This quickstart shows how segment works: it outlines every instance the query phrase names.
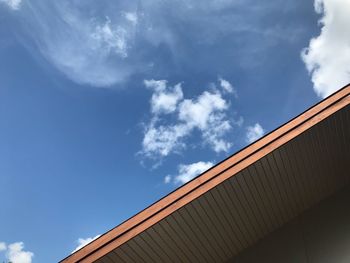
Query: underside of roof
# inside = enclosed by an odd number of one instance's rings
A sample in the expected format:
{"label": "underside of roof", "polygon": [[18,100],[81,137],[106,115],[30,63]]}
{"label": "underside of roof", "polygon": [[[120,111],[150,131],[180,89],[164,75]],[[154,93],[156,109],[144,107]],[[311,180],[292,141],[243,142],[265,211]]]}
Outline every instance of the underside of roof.
{"label": "underside of roof", "polygon": [[350,161],[350,86],[347,86],[261,139],[235,154],[115,228],[63,260],[62,263],[85,262],[111,263],[116,262],[226,262],[236,256],[320,201],[347,185],[350,179],[349,165]]}

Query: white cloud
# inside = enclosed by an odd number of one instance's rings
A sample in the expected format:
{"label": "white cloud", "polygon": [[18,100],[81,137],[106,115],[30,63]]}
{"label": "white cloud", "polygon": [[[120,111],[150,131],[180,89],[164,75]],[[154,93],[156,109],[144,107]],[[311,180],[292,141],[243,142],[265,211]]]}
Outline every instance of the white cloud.
{"label": "white cloud", "polygon": [[[24,46],[37,56],[37,50],[57,69],[67,77],[77,83],[100,87],[105,87],[124,82],[134,74],[147,73],[151,70],[168,73],[179,68],[190,70],[194,69],[199,72],[211,72],[219,67],[224,72],[231,72],[232,68],[226,60],[230,58],[239,59],[237,65],[252,65],[257,63],[256,54],[270,48],[272,43],[277,43],[283,38],[290,38],[294,30],[288,30],[288,34],[279,34],[286,31],[283,26],[278,27],[277,34],[275,27],[267,26],[261,22],[261,17],[279,8],[279,5],[269,4],[248,4],[244,1],[220,0],[185,1],[179,0],[165,2],[160,0],[138,1],[99,1],[98,6],[95,1],[73,1],[69,0],[51,1],[45,1],[25,0],[26,5],[21,8],[21,13],[16,18],[23,27],[15,27],[18,35]],[[14,7],[19,6],[20,0],[0,0],[5,3],[10,3]],[[239,41],[233,41],[239,36],[244,38]],[[236,43],[233,45],[223,45],[228,42]],[[249,20],[243,14],[250,14]],[[260,41],[250,41],[254,38]],[[208,48],[213,51],[207,53]],[[233,11],[228,14],[227,10]]]}
{"label": "white cloud", "polygon": [[219,80],[219,83],[223,90],[226,92],[234,94],[235,97],[238,97],[237,92],[236,90],[230,82],[220,77],[218,80]]}
{"label": "white cloud", "polygon": [[[23,9],[20,18],[27,36],[33,41],[34,45],[30,45],[26,42],[23,44],[33,52],[39,52],[56,68],[70,79],[80,84],[85,84],[98,87],[106,87],[125,81],[131,74],[143,71],[145,67],[142,61],[141,61],[130,54],[134,44],[135,34],[135,25],[125,18],[123,12],[116,12],[106,11],[99,13],[94,6],[86,2],[80,2],[64,0],[58,2],[36,1],[28,1],[30,8]],[[24,37],[22,41],[28,41]]]}
{"label": "white cloud", "polygon": [[6,247],[7,249],[6,243],[2,242],[0,242],[0,252],[6,250]]}
{"label": "white cloud", "polygon": [[243,127],[242,126],[244,122],[244,118],[242,116],[238,116],[240,117],[236,120],[235,119],[233,123],[239,127]]}
{"label": "white cloud", "polygon": [[94,237],[84,238],[86,239],[80,238],[77,240],[78,246],[71,252],[73,253],[79,250],[96,239],[101,236],[99,235],[98,235]]}
{"label": "white cloud", "polygon": [[19,10],[21,5],[22,0],[0,0],[1,3],[5,3],[10,8],[13,10]]}
{"label": "white cloud", "polygon": [[228,105],[222,97],[220,93],[212,93],[205,90],[196,100],[190,99],[186,99],[180,104],[179,109],[179,119],[187,123],[191,126],[197,127],[203,130],[209,126],[211,121],[216,121],[212,119],[218,116],[212,114],[217,111],[219,112],[228,109]]}
{"label": "white cloud", "polygon": [[227,141],[223,139],[224,135],[230,131],[232,127],[231,126],[230,121],[226,120],[224,120],[225,116],[223,115],[217,114],[215,115],[217,116],[213,115],[211,120],[210,121],[210,127],[206,128],[207,129],[202,130],[202,135],[204,139],[212,148],[215,152],[226,152],[231,148],[232,144],[232,143]]}
{"label": "white cloud", "polygon": [[183,121],[192,129],[196,128],[200,130],[205,141],[212,147],[215,152],[228,151],[232,144],[221,138],[232,128],[230,122],[226,118],[225,112],[228,108],[228,103],[224,100],[219,92],[215,93],[205,91],[195,100],[191,100],[187,99],[182,102],[179,107],[179,120]]}
{"label": "white cloud", "polygon": [[302,51],[302,58],[310,74],[311,74],[315,92],[321,97],[325,97],[329,95],[350,82],[350,25],[350,0],[315,0],[315,9],[317,13],[322,14],[320,22],[322,26],[320,35],[311,39],[308,47]]}
{"label": "white cloud", "polygon": [[31,263],[34,256],[34,253],[33,253],[29,251],[24,251],[24,246],[23,242],[17,242],[7,245],[3,242],[0,242],[0,251],[5,251],[6,257],[9,262],[16,263]]}
{"label": "white cloud", "polygon": [[170,175],[166,175],[164,178],[164,183],[167,184],[171,182],[172,176]]}
{"label": "white cloud", "polygon": [[[144,80],[146,86],[154,90],[151,100],[151,111],[154,115],[149,123],[146,127],[142,145],[143,145],[142,153],[148,157],[164,157],[173,152],[177,152],[182,149],[187,148],[184,139],[189,136],[195,130],[199,131],[205,144],[209,145],[215,152],[228,151],[232,144],[224,139],[225,135],[232,129],[231,123],[227,117],[226,113],[229,107],[228,103],[217,90],[211,91],[205,91],[196,98],[192,99],[183,99],[183,94],[181,85],[177,84],[174,88],[168,87],[166,80]],[[173,114],[167,119],[161,113],[165,115]],[[172,122],[167,121],[172,119]]]}
{"label": "white cloud", "polygon": [[127,57],[127,31],[123,27],[117,26],[113,30],[110,19],[107,16],[105,24],[100,25],[96,25],[95,29],[91,35],[92,39],[102,46],[98,48],[106,49],[108,53],[114,52],[124,58]]}
{"label": "white cloud", "polygon": [[261,125],[258,123],[255,124],[255,125],[247,127],[246,140],[249,143],[251,143],[255,141],[264,135],[264,131],[265,132]]}
{"label": "white cloud", "polygon": [[170,113],[175,111],[178,103],[183,97],[182,87],[180,83],[176,85],[172,88],[173,87],[167,87],[167,82],[164,80],[145,80],[144,83],[146,87],[153,89],[154,92],[151,99],[151,107],[152,113],[158,114],[161,113]]}
{"label": "white cloud", "polygon": [[91,20],[76,19],[75,17],[70,17],[66,19],[65,28],[56,27],[56,29],[62,32],[56,32],[62,37],[42,37],[43,42],[40,45],[40,49],[45,56],[50,61],[61,71],[74,81],[83,84],[88,84],[94,86],[109,86],[122,81],[129,75],[127,65],[122,66],[128,55],[128,30],[111,22],[108,17],[104,22],[98,22]]}
{"label": "white cloud", "polygon": [[172,152],[175,152],[186,146],[181,139],[189,134],[191,130],[186,124],[182,124],[168,125],[167,126],[161,125],[157,125],[155,121],[152,121],[150,125],[146,129],[143,140],[143,149],[142,153],[149,157],[164,157],[168,155]]}
{"label": "white cloud", "polygon": [[23,243],[24,242],[19,242],[11,244],[8,247],[8,257],[10,262],[17,263],[31,263],[32,261],[32,257],[35,255],[31,252],[27,251],[23,251],[24,246]]}
{"label": "white cloud", "polygon": [[136,25],[138,22],[138,16],[136,12],[125,12],[124,15],[126,19],[134,25]]}
{"label": "white cloud", "polygon": [[213,162],[204,162],[200,161],[198,162],[186,165],[183,164],[179,165],[178,170],[178,174],[175,176],[173,180],[175,184],[183,184],[189,181],[203,172],[207,170],[213,166]]}

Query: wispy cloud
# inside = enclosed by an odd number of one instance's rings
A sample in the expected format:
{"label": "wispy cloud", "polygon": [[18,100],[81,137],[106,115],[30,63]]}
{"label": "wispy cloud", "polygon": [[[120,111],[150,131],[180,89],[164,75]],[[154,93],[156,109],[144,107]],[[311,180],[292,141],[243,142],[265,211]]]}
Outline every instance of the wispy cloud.
{"label": "wispy cloud", "polygon": [[326,97],[338,89],[350,82],[350,25],[350,9],[348,8],[350,5],[350,0],[315,0],[315,9],[317,13],[322,15],[320,22],[322,26],[320,35],[311,39],[308,47],[302,51],[302,58],[310,74],[311,74],[315,92],[322,97]]}
{"label": "wispy cloud", "polygon": [[128,57],[127,50],[128,47],[127,42],[127,33],[126,29],[120,26],[115,26],[114,29],[108,16],[106,20],[104,24],[97,24],[95,28],[91,33],[91,39],[96,41],[96,45],[102,45],[97,47],[98,48],[105,49],[107,53],[113,52],[123,58]]}
{"label": "wispy cloud", "polygon": [[70,253],[73,253],[79,250],[96,239],[100,237],[100,235],[98,235],[94,237],[84,238],[80,238],[77,240],[78,246]]}
{"label": "wispy cloud", "polygon": [[18,263],[31,263],[34,256],[34,253],[33,253],[29,251],[24,251],[24,243],[22,242],[18,242],[12,243],[7,245],[6,243],[2,242],[0,242],[0,252],[5,252],[5,255],[9,262]]}
{"label": "wispy cloud", "polygon": [[170,175],[166,175],[164,178],[164,183],[167,184],[171,182],[172,176]]}
{"label": "wispy cloud", "polygon": [[227,80],[223,79],[224,78],[219,77],[219,83],[222,89],[226,92],[231,93],[237,98],[238,96],[237,92],[233,85]]}
{"label": "wispy cloud", "polygon": [[255,124],[255,125],[247,127],[246,140],[247,143],[251,143],[255,141],[264,135],[265,132],[261,125],[258,123]]}
{"label": "wispy cloud", "polygon": [[152,117],[149,123],[145,128],[145,132],[142,144],[143,148],[141,153],[148,157],[155,158],[164,157],[173,152],[177,152],[186,147],[185,140],[194,130],[199,131],[204,142],[207,145],[216,152],[228,151],[233,143],[226,140],[225,136],[232,128],[232,124],[227,115],[229,107],[229,102],[225,99],[220,91],[216,89],[205,91],[197,97],[190,99],[184,99],[181,85],[180,83],[172,87],[167,85],[166,80],[146,80],[145,85],[153,90],[153,94],[151,100],[151,107]]}
{"label": "wispy cloud", "polygon": [[125,12],[124,15],[126,19],[132,23],[132,24],[137,25],[138,21],[138,16],[137,12]]}
{"label": "wispy cloud", "polygon": [[135,20],[137,16],[127,15],[121,11],[115,13],[104,11],[99,12],[87,3],[80,3],[63,0],[59,2],[35,1],[28,0],[26,7],[22,9],[19,18],[23,25],[23,29],[27,38],[21,38],[22,42],[31,39],[34,45],[29,45],[24,42],[25,46],[30,47],[32,52],[39,52],[60,71],[65,74],[68,78],[80,84],[85,84],[93,86],[102,87],[110,86],[123,81],[132,73],[136,72],[144,66],[139,64],[129,53],[133,46],[136,29]]}
{"label": "wispy cloud", "polygon": [[0,0],[0,3],[3,3],[7,5],[10,9],[15,10],[19,10],[21,6],[22,0]]}
{"label": "wispy cloud", "polygon": [[169,183],[172,182],[175,184],[183,184],[189,181],[200,174],[207,170],[213,166],[213,162],[206,162],[200,161],[195,163],[189,164],[182,164],[178,166],[178,174],[174,176],[167,175],[164,180],[165,183]]}
{"label": "wispy cloud", "polygon": [[[164,5],[163,1],[155,0],[145,1],[141,4],[134,1],[125,2],[100,0],[98,6],[92,1],[45,1],[25,0],[22,6],[20,0],[0,0],[15,9],[20,7],[20,13],[17,17],[22,25],[22,31],[17,32],[26,47],[30,46],[32,52],[39,52],[55,67],[70,79],[80,84],[84,84],[100,87],[112,86],[125,81],[135,74],[140,73],[146,73],[151,70],[164,71],[169,68],[169,60],[162,58],[159,54],[159,48],[166,50],[171,58],[179,67],[207,71],[219,68],[224,70],[229,63],[222,56],[239,58],[239,64],[251,66],[258,61],[254,55],[258,52],[271,47],[272,43],[278,42],[288,38],[293,35],[290,29],[286,35],[285,28],[281,25],[277,28],[263,25],[259,17],[271,11],[273,4],[248,4],[243,1],[232,1],[228,0],[212,1],[208,0],[198,1],[172,1]],[[249,13],[253,19],[246,20],[244,13]],[[28,44],[30,38],[35,45]],[[258,41],[249,41],[253,38],[258,38]],[[236,41],[238,33],[241,41]],[[213,53],[207,51],[210,46]],[[227,9],[232,10],[228,16]],[[182,26],[174,26],[175,22]],[[198,48],[198,43],[204,48]],[[228,41],[234,45],[227,45]],[[241,42],[247,43],[241,46]],[[225,88],[227,83],[223,81]]]}

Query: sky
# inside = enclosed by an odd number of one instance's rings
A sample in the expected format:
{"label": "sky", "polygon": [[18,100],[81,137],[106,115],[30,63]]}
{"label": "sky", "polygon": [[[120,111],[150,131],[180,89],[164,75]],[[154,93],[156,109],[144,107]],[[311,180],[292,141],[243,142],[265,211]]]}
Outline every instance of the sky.
{"label": "sky", "polygon": [[37,263],[57,262],[201,173],[284,123],[350,82],[350,0],[274,0],[268,1],[246,0],[175,0],[121,1],[63,0],[59,1],[35,0],[0,0],[0,191],[1,195],[0,224],[0,262],[7,260],[16,263]]}

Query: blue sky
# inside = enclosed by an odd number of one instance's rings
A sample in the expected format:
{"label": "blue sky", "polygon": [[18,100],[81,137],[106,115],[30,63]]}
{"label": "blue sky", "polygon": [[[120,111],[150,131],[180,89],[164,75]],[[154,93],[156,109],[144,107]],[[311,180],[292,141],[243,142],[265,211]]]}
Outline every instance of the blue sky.
{"label": "blue sky", "polygon": [[0,191],[1,195],[0,224],[0,260],[10,259],[15,263],[56,262],[71,253],[74,249],[115,226],[200,173],[298,114],[349,82],[350,78],[350,0],[274,0],[270,1],[210,0],[91,1],[0,0]]}

